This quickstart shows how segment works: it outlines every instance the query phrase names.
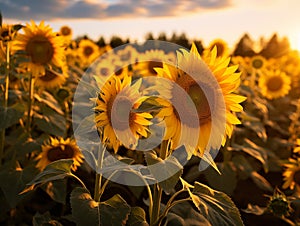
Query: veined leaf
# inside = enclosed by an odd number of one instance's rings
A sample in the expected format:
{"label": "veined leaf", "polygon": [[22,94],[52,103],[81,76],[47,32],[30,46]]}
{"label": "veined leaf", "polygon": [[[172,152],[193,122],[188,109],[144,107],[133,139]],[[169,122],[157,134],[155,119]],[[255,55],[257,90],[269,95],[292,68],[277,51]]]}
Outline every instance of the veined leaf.
{"label": "veined leaf", "polygon": [[71,169],[72,163],[73,165],[73,160],[71,159],[62,159],[51,163],[45,167],[45,169],[35,177],[32,181],[27,184],[29,187],[22,191],[21,194],[29,191],[34,189],[37,185],[43,184],[51,181],[63,179],[68,176],[72,176]]}
{"label": "veined leaf", "polygon": [[219,225],[230,226],[234,225],[237,226],[243,226],[243,223],[241,219],[240,214],[237,208],[232,201],[226,194],[212,189],[205,185],[195,181],[194,188],[190,194],[193,202],[202,215],[214,226],[221,226]]}
{"label": "veined leaf", "polygon": [[97,202],[93,200],[88,190],[81,188],[77,187],[72,191],[71,196],[71,201],[72,215],[75,221],[78,226],[84,226],[88,225],[90,226],[107,225],[122,226],[126,224],[128,217],[130,213],[130,207],[123,198],[119,194],[115,195],[107,201],[103,202]]}
{"label": "veined leaf", "polygon": [[126,226],[149,226],[149,225],[146,220],[146,214],[144,210],[140,207],[132,207],[130,213],[130,214],[126,223]]}

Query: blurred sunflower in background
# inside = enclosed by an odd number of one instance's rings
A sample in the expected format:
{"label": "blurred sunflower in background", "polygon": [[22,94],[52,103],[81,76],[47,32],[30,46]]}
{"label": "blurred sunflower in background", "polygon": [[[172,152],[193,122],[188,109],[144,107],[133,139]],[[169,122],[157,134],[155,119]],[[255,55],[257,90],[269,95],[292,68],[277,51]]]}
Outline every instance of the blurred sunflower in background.
{"label": "blurred sunflower in background", "polygon": [[53,70],[47,69],[46,70],[45,75],[41,76],[36,78],[35,83],[36,86],[42,88],[46,88],[50,89],[62,86],[65,82],[67,77],[67,73],[63,71],[62,73],[59,73]]}
{"label": "blurred sunflower in background", "polygon": [[131,84],[131,77],[125,76],[122,81],[118,76],[112,76],[104,85],[102,80],[96,77],[95,78],[98,83],[98,85],[101,90],[97,98],[94,99],[96,105],[94,109],[95,113],[95,122],[97,127],[101,133],[101,140],[109,146],[113,148],[116,154],[120,145],[123,145],[130,149],[136,147],[139,137],[147,137],[148,133],[148,126],[152,124],[150,120],[153,116],[150,114],[145,112],[141,113],[134,111],[141,105],[145,98],[139,91],[141,80],[136,81],[134,84]]}
{"label": "blurred sunflower in background", "polygon": [[77,53],[81,61],[83,67],[89,66],[96,58],[100,56],[100,54],[99,47],[92,41],[88,39],[81,39],[78,45]]}
{"label": "blurred sunflower in background", "polygon": [[267,98],[270,99],[275,99],[281,97],[282,97],[288,94],[291,88],[291,78],[288,76],[283,72],[279,70],[269,70],[264,73],[260,75],[259,82],[258,86],[259,86],[261,94]]}
{"label": "blurred sunflower in background", "polygon": [[[204,151],[220,147],[221,143],[224,145],[226,140],[226,135],[230,137],[233,130],[233,125],[241,123],[233,112],[240,112],[244,108],[239,104],[247,98],[233,93],[239,87],[240,81],[240,73],[236,73],[238,66],[228,66],[230,58],[217,58],[217,49],[216,47],[202,59],[195,45],[193,44],[190,52],[183,49],[177,53],[178,63],[178,67],[170,66],[164,63],[162,69],[156,68],[159,77],[167,78],[179,85],[190,97],[197,111],[197,115],[190,114],[188,117],[191,121],[182,122],[177,111],[171,103],[176,103],[184,108],[187,114],[189,113],[188,101],[179,94],[178,89],[171,87],[169,103],[166,101],[159,101],[165,108],[157,115],[164,118],[166,125],[165,139],[172,139],[173,148],[180,146],[180,139],[185,135],[184,139],[191,139],[190,133],[188,136],[185,130],[200,129],[197,147],[196,150],[192,150],[193,154],[202,157]],[[210,73],[216,80],[217,84],[212,84]],[[224,112],[220,111],[220,105],[224,101]],[[209,94],[214,103],[209,103],[209,98],[205,95]],[[226,125],[222,125],[222,121],[226,121]],[[192,78],[193,73],[198,78]],[[205,88],[209,92],[204,92],[203,88]],[[212,118],[218,120],[213,123]],[[227,127],[222,130],[222,126]],[[159,90],[164,90],[167,88],[163,88]],[[198,120],[199,124],[195,124]],[[225,134],[221,131],[225,130]],[[212,134],[212,139],[209,138]],[[227,115],[222,115],[224,113]]]}
{"label": "blurred sunflower in background", "polygon": [[283,175],[284,184],[281,186],[285,189],[289,188],[293,190],[295,186],[296,185],[300,186],[300,158],[294,159],[290,158],[288,161],[288,163],[282,164],[285,168]]}
{"label": "blurred sunflower in background", "polygon": [[176,57],[174,53],[170,52],[171,53],[166,53],[162,50],[156,49],[150,49],[152,50],[148,50],[144,53],[141,53],[138,57],[138,63],[134,66],[134,70],[137,70],[139,75],[144,76],[156,76],[157,74],[155,68],[162,68],[163,66],[163,62],[171,64],[175,64],[176,60]]}
{"label": "blurred sunflower in background", "polygon": [[72,159],[73,161],[72,170],[76,171],[78,166],[80,166],[83,161],[84,157],[76,144],[75,140],[69,138],[65,139],[61,138],[55,138],[51,137],[49,141],[46,143],[42,145],[42,151],[36,158],[36,160],[38,160],[36,167],[42,171],[46,166],[52,162],[62,159]]}
{"label": "blurred sunflower in background", "polygon": [[32,73],[33,77],[44,76],[47,68],[51,68],[52,64],[53,65],[59,68],[65,65],[65,61],[63,41],[61,37],[56,34],[49,26],[44,24],[44,20],[37,26],[34,21],[31,21],[31,24],[26,24],[26,26],[22,28],[25,34],[18,34],[15,39],[13,43],[13,51],[24,51],[26,56],[29,57],[29,61],[21,64],[21,66],[26,68]]}
{"label": "blurred sunflower in background", "polygon": [[257,56],[254,56],[250,58],[249,67],[250,67],[249,71],[256,70],[262,70],[266,68],[267,66],[267,61],[264,57],[260,55],[255,55]]}
{"label": "blurred sunflower in background", "polygon": [[66,44],[70,43],[70,42],[72,38],[72,30],[69,26],[65,25],[66,26],[62,26],[60,29],[59,33],[61,37],[63,37],[64,40]]}

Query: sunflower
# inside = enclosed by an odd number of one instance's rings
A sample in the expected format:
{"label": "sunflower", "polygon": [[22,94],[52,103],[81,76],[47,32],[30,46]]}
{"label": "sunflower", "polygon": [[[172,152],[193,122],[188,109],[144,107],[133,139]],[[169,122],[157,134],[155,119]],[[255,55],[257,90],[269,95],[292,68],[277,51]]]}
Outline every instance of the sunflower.
{"label": "sunflower", "polygon": [[250,60],[250,69],[252,72],[253,68],[255,70],[261,70],[265,69],[267,65],[267,61],[264,57],[260,55],[255,55],[257,56],[253,56]]}
{"label": "sunflower", "polygon": [[68,26],[62,26],[60,29],[59,33],[65,40],[69,42],[71,40],[72,36],[72,29]]}
{"label": "sunflower", "polygon": [[291,86],[291,78],[289,77],[283,72],[279,70],[269,70],[265,72],[266,73],[260,75],[259,82],[259,87],[261,91],[262,95],[269,99],[273,99],[285,96],[289,93]]}
{"label": "sunflower", "polygon": [[134,70],[138,71],[140,75],[145,76],[156,76],[157,74],[156,70],[153,68],[158,68],[158,67],[162,68],[163,64],[163,62],[171,64],[175,64],[175,54],[171,52],[167,54],[163,50],[155,49],[150,49],[152,50],[148,50],[144,53],[139,55],[137,61],[138,61],[136,65],[134,65]]}
{"label": "sunflower", "polygon": [[120,61],[126,64],[131,64],[137,60],[138,56],[138,51],[131,45],[126,45],[124,49],[121,49],[116,52],[116,54],[119,60]]}
{"label": "sunflower", "polygon": [[43,21],[38,25],[35,24],[33,20],[30,24],[26,24],[26,26],[22,28],[25,34],[18,34],[16,37],[12,47],[14,51],[24,51],[27,57],[29,57],[29,61],[21,65],[31,71],[33,76],[36,77],[45,75],[45,68],[49,68],[53,65],[59,68],[65,65],[65,61],[63,41],[61,37],[56,35],[48,25],[45,25]]}
{"label": "sunflower", "polygon": [[[169,102],[182,107],[184,111],[188,116],[186,122],[181,121],[176,108],[164,101],[159,102],[165,107],[158,115],[158,117],[164,117],[164,121],[166,125],[165,139],[172,139],[172,148],[176,148],[182,144],[178,141],[184,136],[184,139],[192,139],[190,134],[185,134],[186,130],[192,131],[200,128],[196,150],[192,150],[192,154],[202,157],[205,150],[219,148],[221,144],[225,144],[226,138],[225,133],[229,138],[232,133],[234,124],[240,124],[240,122],[233,112],[242,112],[242,107],[239,103],[243,102],[246,98],[232,93],[239,87],[240,81],[240,73],[234,73],[239,66],[228,66],[230,59],[221,58],[217,58],[217,51],[216,47],[202,60],[194,44],[193,44],[190,52],[183,50],[177,53],[178,63],[178,67],[169,66],[165,63],[162,69],[156,68],[159,77],[167,78],[179,85],[190,97],[197,111],[197,115],[189,114],[190,110],[188,101],[179,93],[175,86],[171,87],[170,97]],[[211,84],[210,75],[216,79],[216,84]],[[223,100],[226,109],[221,109]],[[167,93],[166,88],[160,88],[163,92]],[[222,121],[227,122],[223,129]],[[190,76],[196,73],[197,78]],[[217,119],[214,123],[212,119]],[[211,134],[213,137],[210,139]],[[210,97],[206,95],[208,93]],[[199,124],[196,123],[198,120]]]}
{"label": "sunflower", "polygon": [[66,73],[62,73],[62,74],[55,71],[54,70],[46,69],[45,75],[39,77],[35,79],[35,84],[37,87],[46,88],[53,89],[51,88],[59,87],[65,83],[66,79]]}
{"label": "sunflower", "polygon": [[42,171],[46,166],[52,162],[62,159],[73,159],[73,164],[71,169],[75,171],[76,171],[78,166],[80,166],[83,161],[83,156],[81,152],[76,144],[75,140],[69,138],[65,140],[65,139],[61,138],[59,139],[51,137],[49,141],[46,143],[42,145],[42,151],[36,158],[36,160],[38,160],[36,167]]}
{"label": "sunflower", "polygon": [[216,39],[212,41],[211,41],[208,46],[206,50],[204,50],[203,55],[209,54],[209,51],[210,53],[215,46],[217,49],[217,57],[228,57],[229,53],[229,50],[228,45],[224,40],[220,39]]}
{"label": "sunflower", "polygon": [[95,119],[96,126],[102,133],[102,142],[113,148],[116,153],[120,145],[123,145],[131,149],[135,148],[140,137],[147,137],[149,129],[146,127],[153,124],[148,120],[152,118],[152,115],[148,113],[139,113],[135,111],[145,99],[139,91],[141,80],[136,81],[132,86],[131,83],[131,77],[125,76],[122,81],[118,76],[112,76],[103,86],[102,80],[95,76],[95,78],[101,91],[96,99],[94,99],[96,105],[94,109],[96,114]]}
{"label": "sunflower", "polygon": [[282,165],[285,167],[285,171],[283,173],[283,180],[285,181],[282,187],[285,189],[290,188],[290,189],[294,189],[295,185],[300,185],[300,158],[294,159],[290,158],[289,161],[290,162]]}
{"label": "sunflower", "polygon": [[80,58],[82,62],[82,66],[85,67],[92,63],[96,58],[100,56],[100,54],[99,47],[92,41],[88,39],[82,39],[79,43],[78,51],[78,55]]}

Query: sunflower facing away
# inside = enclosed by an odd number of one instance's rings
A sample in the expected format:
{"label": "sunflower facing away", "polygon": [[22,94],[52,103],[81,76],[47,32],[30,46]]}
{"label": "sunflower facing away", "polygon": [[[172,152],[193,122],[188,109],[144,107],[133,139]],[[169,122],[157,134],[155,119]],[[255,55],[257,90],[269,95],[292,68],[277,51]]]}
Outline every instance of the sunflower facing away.
{"label": "sunflower facing away", "polygon": [[133,111],[140,106],[144,99],[139,90],[141,84],[141,80],[136,81],[134,84],[131,84],[131,77],[125,76],[122,81],[118,76],[112,76],[103,86],[102,79],[95,77],[101,91],[96,99],[94,99],[96,105],[94,109],[95,111],[95,121],[97,128],[101,131],[102,135],[101,138],[104,143],[108,144],[108,146],[113,148],[116,153],[120,145],[123,145],[131,149],[136,147],[139,137],[147,137],[149,131],[147,127],[152,124],[149,120],[153,117],[148,113],[140,113]]}
{"label": "sunflower facing away", "polygon": [[[215,47],[203,60],[193,43],[190,53],[183,49],[177,53],[178,63],[178,67],[169,66],[165,63],[162,69],[156,68],[159,77],[167,78],[174,82],[178,85],[190,96],[197,111],[197,115],[188,115],[189,118],[194,120],[184,122],[180,121],[177,111],[171,104],[163,100],[161,104],[165,106],[158,116],[163,117],[166,125],[165,139],[172,139],[173,148],[180,146],[180,139],[191,139],[191,134],[186,134],[186,129],[200,129],[196,150],[192,150],[192,154],[202,157],[204,152],[213,148],[219,148],[221,142],[224,146],[226,135],[230,137],[232,133],[234,124],[239,124],[240,122],[233,112],[242,112],[242,107],[239,103],[243,102],[246,98],[233,93],[239,87],[240,81],[240,73],[234,73],[239,66],[228,66],[230,58],[217,58],[217,51]],[[176,89],[171,87],[170,98],[170,103],[176,103],[184,108],[184,112],[189,112],[188,102],[183,98]],[[218,88],[214,85],[209,78],[211,74],[216,78]],[[210,103],[202,88],[205,88],[208,94],[212,97],[213,103]],[[226,108],[220,111],[218,104],[223,102]],[[196,82],[188,73],[197,74]],[[222,121],[226,121],[226,125],[222,125]],[[212,118],[217,120],[213,122]],[[198,120],[199,124],[195,124]]]}
{"label": "sunflower facing away", "polygon": [[32,73],[33,77],[44,76],[47,68],[51,68],[51,64],[59,68],[63,66],[65,63],[64,49],[62,37],[57,36],[48,25],[45,25],[43,21],[37,26],[32,20],[30,24],[26,24],[26,26],[22,28],[25,34],[18,34],[14,42],[12,47],[14,51],[25,51],[25,55],[29,57],[29,62],[22,63],[22,66],[28,69]]}
{"label": "sunflower facing away", "polygon": [[67,73],[59,73],[53,70],[47,69],[46,70],[45,75],[41,76],[36,78],[35,83],[36,86],[42,88],[46,88],[50,89],[54,88],[59,87],[65,83],[67,75],[65,74]]}
{"label": "sunflower facing away", "polygon": [[284,181],[285,181],[282,187],[285,189],[289,188],[293,190],[295,186],[296,185],[300,185],[300,158],[294,159],[290,158],[289,161],[290,162],[282,165],[285,167],[285,171],[283,173]]}
{"label": "sunflower facing away", "polygon": [[65,139],[61,138],[59,139],[51,137],[48,143],[43,144],[42,147],[42,152],[37,156],[36,160],[38,160],[36,167],[42,171],[46,166],[52,162],[62,159],[73,159],[73,161],[72,170],[76,171],[78,166],[80,166],[83,161],[83,156],[81,152],[76,144],[75,140],[69,138],[65,140]]}
{"label": "sunflower facing away", "polygon": [[283,72],[279,70],[270,70],[260,75],[259,82],[259,87],[262,94],[264,96],[269,99],[273,99],[285,96],[289,93],[291,86],[291,78],[289,77]]}

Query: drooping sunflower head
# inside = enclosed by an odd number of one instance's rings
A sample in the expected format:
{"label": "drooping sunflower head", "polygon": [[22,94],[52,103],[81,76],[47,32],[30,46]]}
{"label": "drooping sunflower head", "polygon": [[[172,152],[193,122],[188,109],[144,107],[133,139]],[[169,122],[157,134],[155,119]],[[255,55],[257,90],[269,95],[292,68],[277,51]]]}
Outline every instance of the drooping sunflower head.
{"label": "drooping sunflower head", "polygon": [[[185,142],[190,143],[191,135],[191,131],[200,129],[197,145],[193,153],[201,157],[206,150],[215,149],[219,149],[220,145],[225,143],[226,138],[225,134],[230,137],[234,124],[239,124],[240,122],[236,117],[233,112],[238,112],[243,110],[239,103],[246,99],[241,96],[232,93],[238,88],[239,84],[240,73],[235,73],[238,67],[234,66],[228,67],[230,59],[218,58],[216,47],[202,59],[199,54],[195,45],[192,45],[191,51],[181,50],[177,55],[178,63],[178,67],[170,66],[164,64],[162,69],[156,68],[159,77],[163,77],[173,81],[175,85],[171,86],[170,96],[169,100],[170,104],[163,103],[166,107],[159,116],[164,118],[166,125],[166,133],[165,138],[173,140],[174,149]],[[186,121],[182,121],[179,116],[182,109],[184,115],[188,114]],[[176,107],[175,105],[180,106],[180,108]],[[183,91],[188,95],[184,95]]]}
{"label": "drooping sunflower head", "polygon": [[285,189],[289,188],[293,190],[295,186],[296,185],[300,186],[300,158],[294,159],[290,158],[289,161],[290,162],[282,165],[285,167],[285,171],[283,173],[283,180],[285,181],[282,187]]}
{"label": "drooping sunflower head", "polygon": [[68,75],[67,74],[65,70],[61,73],[59,73],[53,70],[47,69],[46,68],[45,75],[41,76],[36,78],[35,83],[36,86],[41,88],[44,89],[50,89],[62,86],[65,82]]}
{"label": "drooping sunflower head", "polygon": [[120,145],[123,145],[130,149],[134,149],[137,145],[138,141],[140,137],[147,137],[148,133],[148,126],[152,123],[148,120],[152,118],[151,114],[145,112],[141,113],[135,111],[140,105],[144,99],[139,90],[141,84],[141,80],[136,81],[134,84],[131,84],[131,77],[125,76],[122,81],[118,76],[112,76],[108,81],[103,84],[103,80],[96,77],[95,78],[101,91],[95,101],[95,122],[98,129],[102,132],[101,138],[104,143],[113,148],[116,153]]}
{"label": "drooping sunflower head", "polygon": [[80,166],[83,161],[83,156],[81,152],[76,144],[75,140],[69,138],[67,139],[59,138],[61,139],[54,138],[52,136],[48,142],[42,145],[42,152],[37,156],[36,160],[38,160],[36,167],[42,171],[46,166],[52,162],[62,159],[72,159],[73,161],[72,170],[76,171],[78,166]]}
{"label": "drooping sunflower head", "polygon": [[290,87],[291,82],[291,78],[289,77],[283,72],[279,70],[269,70],[264,73],[260,75],[259,82],[259,87],[262,94],[264,96],[269,99],[273,99],[285,96],[289,93],[291,86]]}

